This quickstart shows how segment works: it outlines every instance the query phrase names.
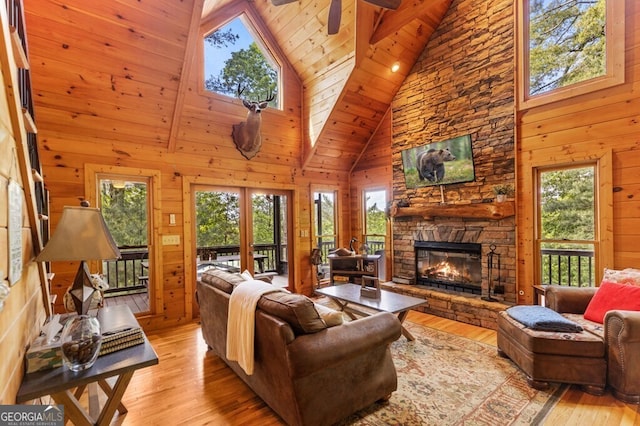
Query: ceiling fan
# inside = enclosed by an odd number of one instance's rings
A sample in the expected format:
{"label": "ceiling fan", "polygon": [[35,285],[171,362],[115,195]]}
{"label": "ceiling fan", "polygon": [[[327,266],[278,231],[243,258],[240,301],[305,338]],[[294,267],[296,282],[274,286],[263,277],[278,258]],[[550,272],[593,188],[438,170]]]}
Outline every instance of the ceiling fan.
{"label": "ceiling fan", "polygon": [[[329,11],[327,28],[328,27],[328,35],[337,34],[340,26],[342,4],[342,0],[331,0]],[[379,7],[392,10],[396,10],[400,5],[402,0],[363,0],[369,3]],[[294,2],[299,0],[271,0],[274,5],[278,6]]]}

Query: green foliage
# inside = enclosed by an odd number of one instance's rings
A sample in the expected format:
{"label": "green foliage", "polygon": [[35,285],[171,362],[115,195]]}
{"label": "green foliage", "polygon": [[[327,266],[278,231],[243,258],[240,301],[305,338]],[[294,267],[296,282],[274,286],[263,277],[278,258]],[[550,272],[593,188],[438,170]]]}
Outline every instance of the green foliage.
{"label": "green foliage", "polygon": [[101,182],[101,210],[106,223],[116,243],[119,247],[126,246],[142,246],[147,245],[147,185],[143,183],[129,183],[123,188],[115,188],[112,182],[106,180]]}
{"label": "green foliage", "polygon": [[253,206],[253,238],[255,244],[273,244],[275,241],[274,216],[274,205],[272,196],[264,195],[254,195],[252,200]]}
{"label": "green foliage", "polygon": [[196,194],[196,235],[198,247],[225,246],[239,246],[240,242],[240,219],[239,198],[238,194],[229,192],[199,191]]}
{"label": "green foliage", "polygon": [[529,60],[530,86],[530,94],[537,94],[606,74],[605,52],[606,48],[605,25],[606,21],[605,12],[606,0],[530,0],[530,56]]}
{"label": "green foliage", "polygon": [[547,240],[552,239],[557,240],[561,239],[572,240],[593,240],[595,236],[595,219],[594,215],[595,205],[595,179],[593,167],[586,167],[545,172],[541,176],[540,198],[541,202],[541,220],[542,230],[541,237]]}
{"label": "green foliage", "polygon": [[384,210],[379,207],[377,203],[368,208],[366,213],[367,217],[366,222],[367,227],[366,231],[367,235],[386,235],[386,216]]}
{"label": "green foliage", "polygon": [[510,184],[498,184],[493,187],[493,190],[494,194],[499,195],[504,195],[508,196],[512,194],[514,190],[512,185]]}
{"label": "green foliage", "polygon": [[[276,70],[270,65],[256,43],[252,42],[248,49],[241,49],[231,53],[231,58],[226,61],[224,67],[218,76],[209,76],[204,83],[207,90],[231,96],[237,96],[239,89],[243,90],[241,96],[252,101],[264,100],[277,92],[278,75]],[[277,96],[269,104],[277,107]]]}
{"label": "green foliage", "polygon": [[570,168],[542,173],[540,178],[541,236],[541,250],[554,250],[583,251],[581,256],[556,255],[542,257],[542,278],[544,283],[567,285],[594,285],[593,259],[594,245],[591,241],[595,238],[595,167]]}
{"label": "green foliage", "polygon": [[239,40],[239,35],[233,33],[230,27],[226,30],[219,30],[215,31],[204,38],[205,42],[216,48],[228,47],[235,44],[236,41]]}

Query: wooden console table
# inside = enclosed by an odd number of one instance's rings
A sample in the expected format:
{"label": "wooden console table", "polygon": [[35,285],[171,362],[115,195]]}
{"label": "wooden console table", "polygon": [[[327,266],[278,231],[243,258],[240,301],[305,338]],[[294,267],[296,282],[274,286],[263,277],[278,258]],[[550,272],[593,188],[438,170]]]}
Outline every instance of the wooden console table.
{"label": "wooden console table", "polygon": [[[144,343],[99,357],[91,368],[78,372],[73,372],[64,366],[53,369],[26,374],[16,396],[16,403],[23,403],[47,395],[51,395],[55,402],[64,405],[65,418],[71,420],[76,426],[95,425],[109,425],[117,408],[120,414],[126,413],[128,409],[120,402],[136,369],[158,364],[158,357],[146,337]],[[79,399],[88,387],[96,389],[98,385],[107,397],[105,405],[101,408],[98,402],[97,394],[93,398],[90,393],[88,410],[80,404]],[[108,381],[110,378],[116,380],[112,386]],[[105,306],[104,310],[110,309]]]}

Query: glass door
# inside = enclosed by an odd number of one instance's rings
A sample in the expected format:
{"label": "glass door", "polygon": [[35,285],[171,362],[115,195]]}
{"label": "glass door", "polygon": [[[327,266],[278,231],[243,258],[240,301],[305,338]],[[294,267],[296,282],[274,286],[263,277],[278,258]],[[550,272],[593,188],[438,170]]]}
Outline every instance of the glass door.
{"label": "glass door", "polygon": [[280,192],[272,190],[260,190],[252,189],[251,194],[251,203],[248,212],[251,219],[251,226],[248,233],[248,265],[252,267],[254,275],[261,277],[269,277],[275,285],[284,287],[288,286],[288,269],[289,249],[288,238],[290,234],[289,225],[289,195],[285,192]]}
{"label": "glass door", "polygon": [[241,190],[237,188],[203,188],[195,191],[196,213],[196,266],[198,275],[212,267],[224,268],[232,272],[241,272],[241,249],[243,245],[241,239]]}
{"label": "glass door", "polygon": [[196,210],[196,250],[197,274],[201,273],[212,267],[226,269],[232,272],[241,272],[245,270],[258,277],[269,277],[274,283],[284,287],[288,286],[288,264],[290,244],[287,239],[290,234],[289,194],[284,191],[250,189],[246,188],[208,187],[201,186],[195,190]]}
{"label": "glass door", "polygon": [[109,289],[105,291],[105,305],[126,303],[134,313],[146,312],[150,311],[150,297],[149,292],[153,291],[151,268],[150,262],[153,256],[149,256],[151,249],[149,179],[139,176],[111,175],[98,175],[98,204],[110,232],[119,248],[121,255],[120,259],[102,262],[102,272],[109,284]]}

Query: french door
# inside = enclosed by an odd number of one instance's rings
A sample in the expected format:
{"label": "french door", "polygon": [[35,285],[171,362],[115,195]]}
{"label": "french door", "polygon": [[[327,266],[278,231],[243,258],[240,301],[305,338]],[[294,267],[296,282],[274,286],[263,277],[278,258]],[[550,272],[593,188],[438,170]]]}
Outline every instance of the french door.
{"label": "french door", "polygon": [[195,217],[196,267],[199,274],[210,267],[224,267],[234,272],[247,270],[254,275],[276,277],[280,284],[288,287],[288,260],[290,256],[290,194],[286,191],[231,187],[198,185],[195,189]]}

